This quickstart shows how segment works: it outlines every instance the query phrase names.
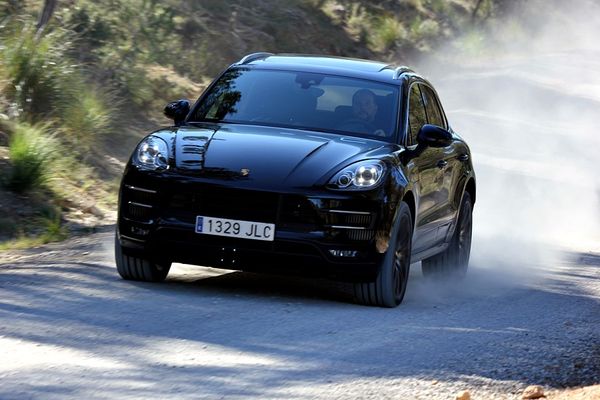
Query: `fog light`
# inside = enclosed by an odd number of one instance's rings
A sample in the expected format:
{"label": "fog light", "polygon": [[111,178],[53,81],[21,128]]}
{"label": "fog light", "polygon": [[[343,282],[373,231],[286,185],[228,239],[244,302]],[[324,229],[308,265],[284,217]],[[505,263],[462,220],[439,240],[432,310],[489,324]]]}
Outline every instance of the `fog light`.
{"label": "fog light", "polygon": [[330,249],[329,251],[332,256],[337,257],[355,257],[358,255],[358,251],[350,250],[346,250]]}

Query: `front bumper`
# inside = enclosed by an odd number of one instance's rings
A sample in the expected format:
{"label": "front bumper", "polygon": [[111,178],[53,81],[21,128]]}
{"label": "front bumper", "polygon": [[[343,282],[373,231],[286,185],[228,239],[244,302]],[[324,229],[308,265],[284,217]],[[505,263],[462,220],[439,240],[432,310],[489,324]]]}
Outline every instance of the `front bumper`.
{"label": "front bumper", "polygon": [[[156,259],[229,269],[329,277],[342,280],[370,280],[375,277],[383,255],[378,249],[377,241],[388,237],[395,205],[389,205],[381,189],[371,192],[359,192],[303,191],[298,193],[263,190],[252,190],[234,185],[224,185],[172,174],[156,174],[141,172],[131,168],[124,176],[120,192],[118,228],[120,241],[125,253]],[[198,215],[270,223],[276,225],[275,240],[270,242],[199,234],[195,233],[195,220]]]}

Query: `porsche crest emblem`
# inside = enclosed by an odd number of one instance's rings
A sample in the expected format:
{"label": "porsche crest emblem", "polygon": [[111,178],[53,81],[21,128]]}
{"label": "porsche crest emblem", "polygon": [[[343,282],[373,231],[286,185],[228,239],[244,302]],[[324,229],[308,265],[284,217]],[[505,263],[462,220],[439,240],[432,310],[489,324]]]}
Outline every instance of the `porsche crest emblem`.
{"label": "porsche crest emblem", "polygon": [[250,172],[250,170],[246,168],[242,168],[240,171],[241,176],[244,177],[248,176]]}

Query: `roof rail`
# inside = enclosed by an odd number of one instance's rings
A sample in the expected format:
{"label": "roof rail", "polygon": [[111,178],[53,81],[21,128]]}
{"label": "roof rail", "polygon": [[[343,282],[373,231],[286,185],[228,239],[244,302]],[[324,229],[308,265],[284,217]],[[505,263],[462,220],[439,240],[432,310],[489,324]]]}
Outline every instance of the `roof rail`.
{"label": "roof rail", "polygon": [[266,52],[259,52],[255,53],[249,54],[245,56],[236,64],[241,65],[247,64],[254,61],[266,58],[275,54],[267,52]]}
{"label": "roof rail", "polygon": [[413,72],[415,71],[406,66],[400,66],[396,68],[395,67],[395,71],[393,77],[394,80],[400,79],[400,76],[405,73],[408,72]]}

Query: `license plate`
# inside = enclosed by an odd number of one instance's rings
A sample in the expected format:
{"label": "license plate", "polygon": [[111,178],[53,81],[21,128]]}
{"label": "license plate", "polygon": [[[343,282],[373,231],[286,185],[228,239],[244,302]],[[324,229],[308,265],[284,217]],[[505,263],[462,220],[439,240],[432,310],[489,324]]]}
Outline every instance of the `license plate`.
{"label": "license plate", "polygon": [[266,223],[228,219],[203,216],[197,216],[196,223],[195,232],[199,234],[204,234],[247,239],[269,241],[274,241],[275,225]]}

